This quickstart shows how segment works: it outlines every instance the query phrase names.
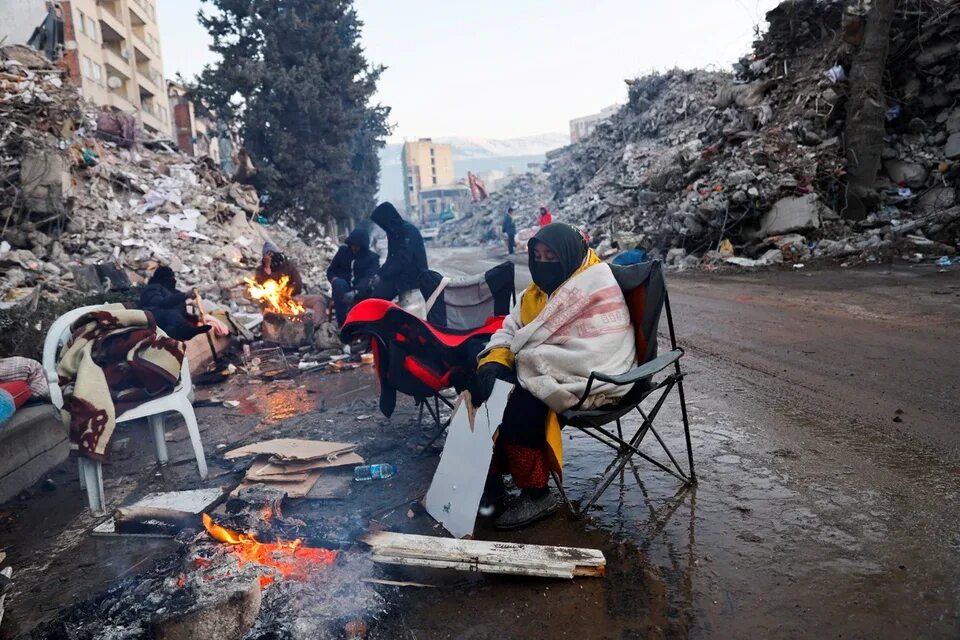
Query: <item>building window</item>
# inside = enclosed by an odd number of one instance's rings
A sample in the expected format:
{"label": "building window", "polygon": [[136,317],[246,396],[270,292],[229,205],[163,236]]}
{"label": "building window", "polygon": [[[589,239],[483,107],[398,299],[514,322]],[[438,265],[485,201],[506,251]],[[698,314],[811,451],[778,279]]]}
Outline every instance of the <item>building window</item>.
{"label": "building window", "polygon": [[437,184],[437,178],[435,174],[432,178],[432,184],[435,185]]}
{"label": "building window", "polygon": [[432,159],[435,155],[435,149],[431,147],[430,150],[430,155]]}
{"label": "building window", "polygon": [[85,28],[85,16],[83,12],[78,10],[77,12],[78,16],[76,23],[80,32],[81,33],[86,34]]}
{"label": "building window", "polygon": [[92,64],[92,60],[87,56],[83,56],[81,60],[81,67],[82,75],[89,79],[93,78]]}
{"label": "building window", "polygon": [[103,73],[101,65],[96,63],[92,63],[92,79],[99,84],[103,86]]}
{"label": "building window", "polygon": [[87,17],[86,20],[87,23],[86,28],[86,35],[92,39],[92,40],[97,41],[97,30],[95,21],[91,18]]}

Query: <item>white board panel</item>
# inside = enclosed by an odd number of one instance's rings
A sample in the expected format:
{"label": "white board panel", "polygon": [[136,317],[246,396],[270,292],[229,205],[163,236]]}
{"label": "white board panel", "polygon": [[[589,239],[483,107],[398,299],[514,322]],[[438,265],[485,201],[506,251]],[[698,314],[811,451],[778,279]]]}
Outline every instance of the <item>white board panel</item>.
{"label": "white board panel", "polygon": [[479,505],[493,453],[493,435],[501,421],[512,385],[498,379],[488,400],[474,412],[466,394],[461,395],[455,407],[440,461],[426,497],[426,510],[456,538],[472,535]]}

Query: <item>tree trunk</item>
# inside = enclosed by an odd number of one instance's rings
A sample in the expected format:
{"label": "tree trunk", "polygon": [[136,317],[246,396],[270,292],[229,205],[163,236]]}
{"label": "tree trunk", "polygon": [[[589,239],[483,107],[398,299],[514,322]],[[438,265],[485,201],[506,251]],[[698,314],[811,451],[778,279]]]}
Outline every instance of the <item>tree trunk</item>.
{"label": "tree trunk", "polygon": [[889,48],[890,32],[897,0],[870,0],[864,20],[863,37],[862,42],[854,54],[849,75],[850,94],[848,99],[845,132],[846,157],[848,171],[846,201],[843,214],[846,219],[863,220],[877,201],[875,186],[881,163],[881,154],[885,129],[886,102],[884,97],[883,80]]}

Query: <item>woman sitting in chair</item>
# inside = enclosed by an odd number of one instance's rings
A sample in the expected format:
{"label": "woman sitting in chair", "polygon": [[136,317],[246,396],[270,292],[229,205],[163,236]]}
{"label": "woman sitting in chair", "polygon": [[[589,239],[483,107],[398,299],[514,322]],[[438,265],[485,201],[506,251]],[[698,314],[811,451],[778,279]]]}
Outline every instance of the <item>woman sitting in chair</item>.
{"label": "woman sitting in chair", "polygon": [[[502,475],[511,475],[522,496],[496,520],[496,528],[511,529],[525,526],[554,513],[559,504],[547,487],[551,471],[561,474],[562,452],[558,414],[578,404],[592,371],[627,371],[636,366],[635,338],[624,296],[611,270],[587,245],[579,230],[565,223],[551,223],[541,229],[528,243],[529,266],[533,281],[479,357],[479,367],[470,389],[474,406],[480,406],[490,395],[497,378],[515,383],[496,437],[494,457],[480,509],[481,515],[492,515],[506,496]],[[630,389],[603,383],[594,385],[580,409],[610,404]]]}

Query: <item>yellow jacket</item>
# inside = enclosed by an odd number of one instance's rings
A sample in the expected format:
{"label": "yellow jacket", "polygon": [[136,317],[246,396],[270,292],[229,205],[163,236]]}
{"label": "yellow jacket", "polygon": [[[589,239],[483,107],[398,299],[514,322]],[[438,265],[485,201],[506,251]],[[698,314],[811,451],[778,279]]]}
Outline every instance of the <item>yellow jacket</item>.
{"label": "yellow jacket", "polygon": [[[559,421],[556,412],[549,410],[545,421],[546,437],[548,448],[548,460],[552,470],[562,474],[563,455]],[[521,322],[523,326],[535,319],[545,306],[549,296],[535,284],[531,283],[521,296]],[[514,365],[515,354],[507,347],[499,347],[493,349],[481,358],[478,364],[498,363],[512,369]],[[590,248],[586,257],[581,265],[570,277],[577,275],[589,268],[602,263],[601,258]]]}

